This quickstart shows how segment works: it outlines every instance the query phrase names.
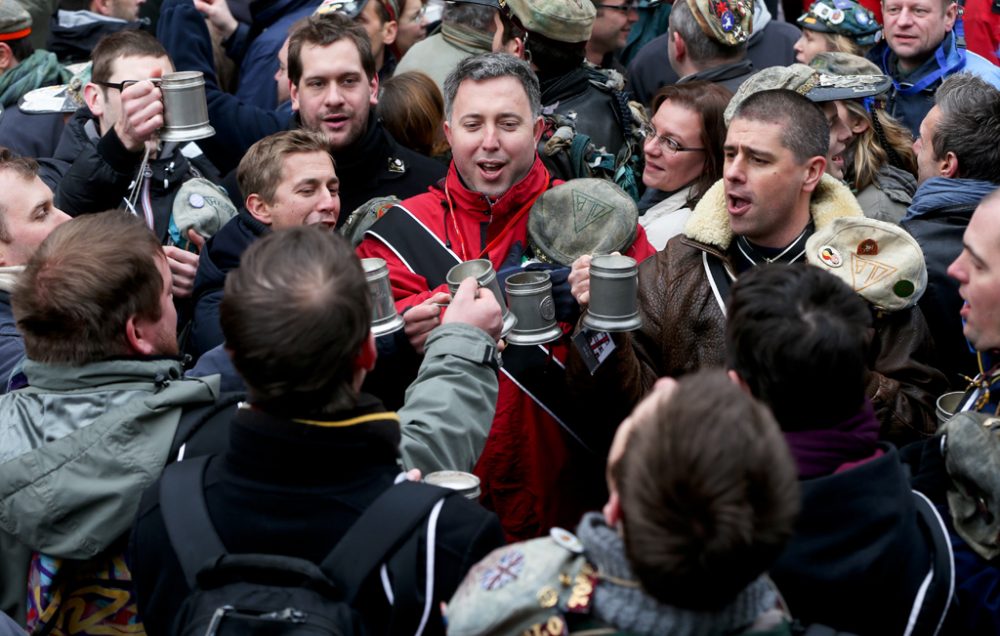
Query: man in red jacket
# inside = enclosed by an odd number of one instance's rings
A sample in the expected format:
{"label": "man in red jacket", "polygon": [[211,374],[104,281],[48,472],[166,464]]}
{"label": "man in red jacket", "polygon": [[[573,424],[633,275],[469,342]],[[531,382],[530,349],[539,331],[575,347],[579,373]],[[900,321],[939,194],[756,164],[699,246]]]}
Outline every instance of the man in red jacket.
{"label": "man in red jacket", "polygon": [[[533,259],[527,243],[528,213],[535,201],[555,183],[535,152],[543,128],[538,80],[527,64],[505,53],[474,56],[461,62],[445,82],[445,132],[454,154],[445,182],[390,209],[370,230],[358,250],[360,256],[386,259],[398,310],[406,311],[408,339],[418,351],[427,332],[441,322],[439,304],[448,300],[444,276],[455,263],[481,258],[490,260],[501,278]],[[509,538],[526,539],[548,531],[553,525],[574,523],[583,511],[601,504],[602,463],[606,448],[592,438],[610,439],[613,432],[586,430],[587,419],[574,412],[567,396],[562,364],[567,346],[565,339],[548,346],[509,347],[504,354],[496,418],[476,470],[482,481],[483,502],[497,512]],[[576,309],[567,280],[568,268],[551,269],[558,318],[568,319]],[[640,227],[634,241],[625,253],[639,260],[654,253]]]}

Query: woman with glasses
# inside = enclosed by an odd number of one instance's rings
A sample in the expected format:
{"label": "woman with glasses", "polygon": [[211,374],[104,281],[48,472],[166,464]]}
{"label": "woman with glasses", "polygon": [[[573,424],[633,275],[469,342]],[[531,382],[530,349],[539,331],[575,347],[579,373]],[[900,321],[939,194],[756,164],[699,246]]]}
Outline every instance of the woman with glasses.
{"label": "woman with glasses", "polygon": [[675,235],[682,233],[691,210],[709,188],[723,176],[723,147],[726,134],[723,113],[733,94],[723,86],[703,80],[663,87],[652,100],[653,118],[645,129],[643,182],[647,188],[640,203],[640,224],[644,227],[650,242],[659,250]]}

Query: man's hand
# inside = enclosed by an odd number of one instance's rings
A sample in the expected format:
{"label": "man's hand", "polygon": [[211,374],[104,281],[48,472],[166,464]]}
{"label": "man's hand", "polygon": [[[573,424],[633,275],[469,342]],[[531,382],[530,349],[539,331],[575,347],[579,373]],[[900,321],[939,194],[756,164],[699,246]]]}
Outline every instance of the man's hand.
{"label": "man's hand", "polygon": [[423,354],[425,342],[430,332],[441,323],[440,317],[441,309],[439,305],[449,303],[450,295],[446,292],[438,292],[418,305],[409,308],[403,313],[404,325],[404,331],[412,346],[419,354]]}
{"label": "man's hand", "polygon": [[[121,92],[122,111],[114,128],[123,146],[130,151],[137,152],[142,149],[146,142],[152,139],[156,133],[164,124],[164,109],[161,90],[158,85],[151,81],[145,80],[126,86]],[[153,69],[152,78],[159,78],[162,74],[161,69]]]}
{"label": "man's hand", "polygon": [[[172,279],[172,294],[178,298],[187,298],[193,293],[193,285],[199,262],[199,254],[193,253],[175,246],[164,246],[163,249],[166,256]],[[188,237],[197,248],[199,253],[206,240],[192,229],[188,233]]]}
{"label": "man's hand", "polygon": [[592,259],[592,255],[583,255],[573,262],[568,278],[571,293],[577,301],[581,308],[585,308],[589,303],[590,289],[590,266]]}
{"label": "man's hand", "polygon": [[238,29],[238,22],[233,16],[228,6],[227,0],[194,0],[194,7],[207,19],[209,27],[223,40],[227,39]]}
{"label": "man's hand", "polygon": [[486,289],[479,291],[478,284],[474,278],[470,277],[462,281],[443,317],[442,324],[455,323],[464,323],[473,325],[483,330],[495,340],[499,340],[502,329],[502,311],[493,293]]}

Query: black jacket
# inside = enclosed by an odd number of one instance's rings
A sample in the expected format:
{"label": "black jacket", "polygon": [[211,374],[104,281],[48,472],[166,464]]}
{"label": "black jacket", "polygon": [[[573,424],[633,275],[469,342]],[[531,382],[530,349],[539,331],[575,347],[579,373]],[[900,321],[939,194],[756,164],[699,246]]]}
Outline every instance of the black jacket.
{"label": "black jacket", "polygon": [[[629,66],[629,87],[635,98],[648,107],[654,95],[660,87],[676,83],[679,77],[670,65],[668,58],[668,35],[664,34],[653,39],[639,51]],[[748,43],[747,56],[756,71],[773,66],[785,66],[795,62],[794,44],[800,36],[800,31],[792,24],[772,19],[762,30],[752,35]]]}
{"label": "black jacket", "polygon": [[619,104],[619,93],[597,85],[607,81],[607,77],[600,72],[582,66],[560,77],[540,79],[542,104],[556,113],[566,115],[574,112],[577,132],[588,135],[597,148],[604,147],[611,155],[616,155],[625,142],[627,127],[632,122],[625,120],[629,115],[624,99]]}
{"label": "black jacket", "polygon": [[[287,555],[320,562],[368,505],[392,483],[399,469],[396,463],[399,435],[398,423],[389,419],[348,426],[324,427],[276,418],[257,411],[241,409],[232,423],[229,450],[211,461],[205,475],[205,496],[209,514],[224,545],[229,552]],[[150,636],[164,635],[189,590],[169,542],[159,509],[158,482],[143,497],[130,547],[132,571],[141,617]],[[504,541],[497,518],[474,502],[450,496],[442,508],[436,531],[434,609],[449,599],[469,568]],[[356,605],[363,615],[371,634],[385,633],[390,611],[377,572],[363,586]],[[378,402],[368,397],[356,410],[338,414],[335,419],[342,420],[383,411]],[[435,610],[425,634],[444,634],[443,626]]]}
{"label": "black jacket", "polygon": [[[144,153],[127,151],[113,129],[101,137],[96,119],[85,106],[76,112],[65,127],[56,158],[70,164],[58,185],[55,196],[56,206],[73,217],[123,207],[123,201],[129,194],[130,185],[137,175]],[[162,242],[166,242],[174,198],[181,185],[191,177],[203,177],[217,184],[221,179],[215,168],[193,143],[181,144],[167,142],[163,144],[158,157],[149,161],[145,183],[148,187],[154,232]],[[142,195],[136,204],[139,215],[143,214]]]}
{"label": "black jacket", "polygon": [[227,273],[238,267],[243,252],[257,239],[270,231],[270,227],[257,220],[244,208],[212,237],[206,243],[201,252],[192,295],[194,307],[191,329],[185,350],[196,358],[224,341],[219,318],[219,308],[223,295],[223,287]]}
{"label": "black jacket", "polygon": [[137,29],[144,26],[148,26],[149,20],[128,22],[112,18],[105,18],[89,11],[72,11],[60,10],[51,16],[50,29],[46,49],[55,54],[63,64],[89,61],[94,47],[104,36],[126,29]]}
{"label": "black jacket", "polygon": [[[394,195],[402,199],[424,193],[429,186],[444,178],[448,166],[412,151],[397,143],[377,118],[373,109],[369,117],[369,125],[365,134],[351,147],[333,153],[337,175],[340,181],[340,199],[341,209],[337,227],[341,227],[353,211],[372,198]],[[293,123],[298,124],[297,115]]]}
{"label": "black jacket", "polygon": [[[769,573],[783,594],[793,616],[807,624],[818,623],[854,634],[903,634],[914,606],[923,603],[919,624],[912,634],[931,634],[946,613],[941,600],[948,597],[953,568],[946,530],[928,502],[922,504],[911,488],[895,447],[882,445],[885,454],[843,472],[801,481],[802,506],[793,537]],[[919,592],[932,567],[934,573],[923,597]]]}

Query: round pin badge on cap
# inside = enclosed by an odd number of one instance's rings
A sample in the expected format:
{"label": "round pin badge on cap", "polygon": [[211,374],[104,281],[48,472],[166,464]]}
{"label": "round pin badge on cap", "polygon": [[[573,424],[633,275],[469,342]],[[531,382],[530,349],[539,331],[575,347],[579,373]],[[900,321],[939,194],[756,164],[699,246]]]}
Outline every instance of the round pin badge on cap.
{"label": "round pin badge on cap", "polygon": [[582,543],[575,535],[564,529],[557,527],[553,527],[550,531],[550,536],[556,543],[570,551],[577,554],[583,553],[584,547]]}
{"label": "round pin badge on cap", "polygon": [[843,10],[837,9],[832,12],[829,17],[829,21],[831,24],[838,25],[844,21],[845,17]]}
{"label": "round pin badge on cap", "polygon": [[205,198],[200,194],[196,193],[192,193],[188,199],[189,205],[194,208],[199,209],[203,208],[205,204]]}
{"label": "round pin badge on cap", "polygon": [[867,26],[869,22],[869,17],[866,10],[860,7],[854,10],[854,15],[855,19],[858,24],[863,27]]}
{"label": "round pin badge on cap", "polygon": [[829,245],[825,245],[820,248],[818,255],[819,259],[825,264],[833,268],[838,268],[843,264],[843,260],[839,252],[833,247]]}

